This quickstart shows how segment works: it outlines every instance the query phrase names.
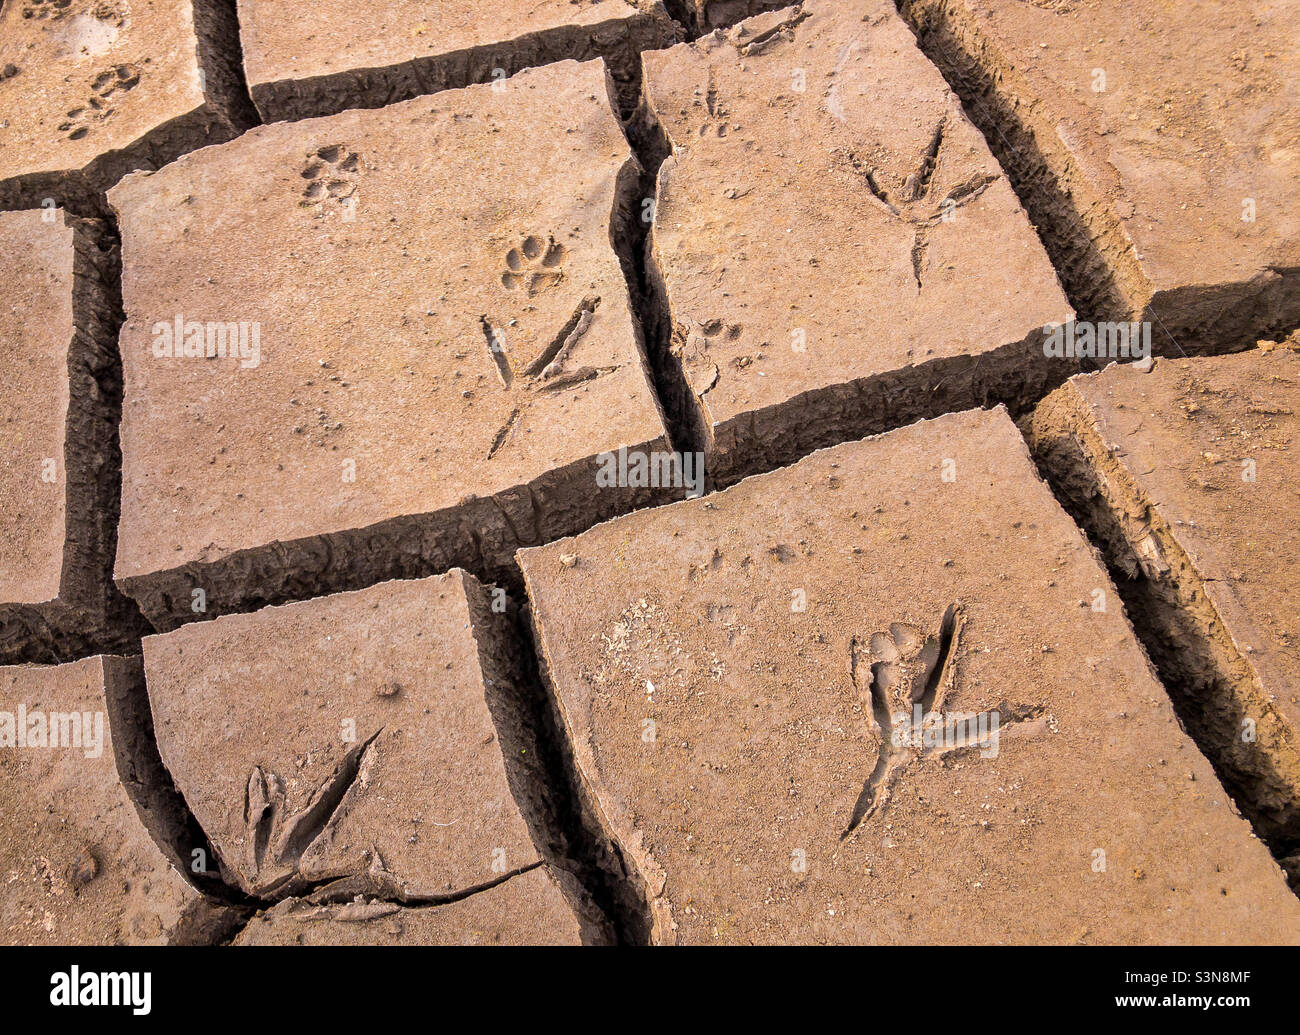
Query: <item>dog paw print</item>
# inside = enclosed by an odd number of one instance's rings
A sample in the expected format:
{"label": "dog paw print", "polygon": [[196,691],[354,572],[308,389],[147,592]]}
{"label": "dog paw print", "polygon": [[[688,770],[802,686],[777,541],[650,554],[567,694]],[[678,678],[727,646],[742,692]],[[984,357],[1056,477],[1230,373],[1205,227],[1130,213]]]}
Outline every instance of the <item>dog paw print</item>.
{"label": "dog paw print", "polygon": [[72,0],[28,0],[21,11],[23,19],[46,20],[58,19],[66,14],[71,6]]}
{"label": "dog paw print", "polygon": [[91,84],[92,97],[104,101],[116,94],[130,91],[139,83],[141,76],[140,70],[135,64],[127,63],[115,66],[96,75]]}
{"label": "dog paw print", "polygon": [[355,206],[362,165],[359,155],[344,145],[333,144],[321,147],[309,156],[301,172],[302,177],[308,181],[304,188],[300,205],[305,208],[312,208],[319,218],[332,208],[338,208],[348,212]]}
{"label": "dog paw print", "polygon": [[111,99],[130,90],[140,83],[141,72],[138,66],[127,62],[99,72],[91,79],[85,104],[68,110],[66,119],[58,128],[70,140],[79,140],[85,137],[96,123],[102,122],[111,116],[114,110]]}
{"label": "dog paw print", "polygon": [[505,269],[501,275],[501,283],[509,290],[523,290],[529,297],[558,285],[564,278],[562,264],[567,250],[552,237],[542,238],[536,235],[528,235],[518,246],[510,248],[505,257]]}

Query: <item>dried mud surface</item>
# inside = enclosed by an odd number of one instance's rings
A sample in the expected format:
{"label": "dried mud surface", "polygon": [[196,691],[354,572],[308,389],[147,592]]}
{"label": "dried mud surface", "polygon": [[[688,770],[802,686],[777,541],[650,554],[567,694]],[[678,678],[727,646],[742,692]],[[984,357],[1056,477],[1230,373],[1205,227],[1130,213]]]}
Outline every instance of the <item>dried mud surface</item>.
{"label": "dried mud surface", "polygon": [[1296,619],[1300,349],[1298,8],[1280,0],[430,0],[0,0],[0,884],[0,943],[26,945],[1300,944],[1300,673]]}

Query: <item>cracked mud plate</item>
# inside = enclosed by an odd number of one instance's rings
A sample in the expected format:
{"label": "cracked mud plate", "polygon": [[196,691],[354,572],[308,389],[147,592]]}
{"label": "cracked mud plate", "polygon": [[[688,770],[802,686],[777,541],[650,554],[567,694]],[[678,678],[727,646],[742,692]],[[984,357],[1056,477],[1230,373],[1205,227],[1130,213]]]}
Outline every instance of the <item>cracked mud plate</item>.
{"label": "cracked mud plate", "polygon": [[719,494],[617,519],[572,539],[520,553],[546,671],[574,749],[579,776],[609,839],[629,860],[657,943],[1294,943],[1300,935],[1300,903],[1177,722],[1094,552],[1040,481],[1017,430],[1002,410],[963,412],[817,453],[790,468],[746,480]]}

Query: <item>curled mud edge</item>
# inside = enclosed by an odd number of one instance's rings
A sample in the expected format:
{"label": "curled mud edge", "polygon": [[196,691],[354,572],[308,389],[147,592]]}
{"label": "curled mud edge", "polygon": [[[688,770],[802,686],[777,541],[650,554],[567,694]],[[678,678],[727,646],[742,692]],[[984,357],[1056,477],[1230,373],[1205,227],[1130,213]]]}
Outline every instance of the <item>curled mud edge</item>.
{"label": "curled mud edge", "polygon": [[[1102,553],[1131,620],[1173,702],[1178,719],[1212,765],[1230,796],[1285,871],[1292,888],[1300,893],[1300,746],[1242,655],[1205,591],[1204,583],[1169,527],[1091,426],[1081,402],[1068,391],[1048,400],[1022,426],[1041,472],[1066,510]],[[1240,737],[1244,719],[1255,720],[1257,740],[1248,744]]]}
{"label": "curled mud edge", "polygon": [[1054,118],[1026,99],[1034,96],[1029,84],[977,25],[963,0],[896,0],[899,12],[912,29],[924,54],[937,66],[963,104],[968,118],[980,129],[1035,226],[1079,320],[1098,322],[1151,321],[1156,351],[1162,355],[1209,354],[1242,350],[1300,321],[1300,269],[1267,269],[1241,283],[1189,287],[1157,293],[1142,269],[1136,250],[1109,200],[1099,194],[1059,138]]}

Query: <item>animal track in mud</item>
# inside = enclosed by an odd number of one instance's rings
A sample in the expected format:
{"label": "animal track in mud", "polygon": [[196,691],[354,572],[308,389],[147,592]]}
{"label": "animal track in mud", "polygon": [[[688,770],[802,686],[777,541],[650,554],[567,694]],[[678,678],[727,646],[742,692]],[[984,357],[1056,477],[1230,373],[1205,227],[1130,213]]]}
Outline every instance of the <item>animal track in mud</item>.
{"label": "animal track in mud", "polygon": [[928,635],[914,625],[900,622],[872,635],[864,645],[856,636],[850,642],[850,677],[870,715],[879,745],[876,765],[866,781],[840,840],[848,839],[864,820],[886,807],[899,773],[914,760],[962,749],[996,750],[1000,729],[1043,715],[1043,706],[1018,706],[1003,702],[980,717],[946,713],[944,707],[955,680],[956,659],[965,622],[965,611],[959,603],[946,608],[937,633]]}
{"label": "animal track in mud", "polygon": [[521,422],[524,415],[540,394],[570,389],[616,370],[618,366],[597,368],[589,365],[569,370],[566,365],[569,354],[589,330],[601,301],[598,296],[585,296],[572,315],[541,351],[518,371],[518,378],[506,350],[505,331],[483,315],[479,320],[489,352],[497,369],[503,387],[515,397],[516,404],[494,437],[486,459],[492,459],[509,440]]}
{"label": "animal track in mud", "polygon": [[[873,634],[865,646],[855,637],[850,641],[850,676],[874,722],[880,744],[877,765],[865,783],[842,837],[848,837],[864,820],[887,802],[898,767],[909,760],[907,749],[895,744],[895,721],[901,717],[907,722],[918,704],[925,715],[941,711],[955,673],[954,661],[959,645],[965,612],[956,604],[946,610],[937,635],[926,636],[918,627],[904,623],[892,623],[888,630]],[[863,686],[866,670],[871,674]]]}
{"label": "animal track in mud", "polygon": [[729,324],[719,319],[713,319],[699,325],[699,329],[705,338],[711,340],[724,334],[728,340],[737,340],[743,331],[743,327],[738,324]]}
{"label": "animal track in mud", "polygon": [[709,137],[724,138],[728,135],[729,125],[726,119],[729,112],[719,101],[715,70],[710,66],[707,86],[704,92],[703,100],[707,113],[707,119],[700,127],[697,134],[701,137]]}
{"label": "animal track in mud", "polygon": [[130,91],[140,82],[142,72],[139,67],[131,63],[117,65],[97,73],[90,81],[88,96],[85,104],[69,110],[66,119],[58,128],[70,140],[79,140],[85,137],[96,123],[106,121],[116,110],[110,103],[111,98]]}
{"label": "animal track in mud", "polygon": [[375,741],[383,731],[382,727],[363,742],[350,749],[335,768],[315,790],[304,809],[290,815],[287,809],[285,780],[256,766],[249,777],[244,806],[246,864],[261,893],[274,893],[298,879],[298,865],[304,854],[317,838],[328,833],[332,821],[346,810],[345,805],[354,787],[364,787],[367,774],[377,754]]}
{"label": "animal track in mud", "polygon": [[505,268],[500,277],[504,287],[511,291],[523,289],[529,297],[558,285],[564,278],[562,264],[566,254],[566,248],[549,236],[544,240],[536,235],[528,235],[519,245],[510,249],[505,256]]}
{"label": "animal track in mud", "polygon": [[71,6],[72,0],[27,0],[22,10],[23,19],[47,20],[58,19],[68,13]]}
{"label": "animal track in mud", "polygon": [[[728,341],[737,341],[743,333],[743,325],[736,323],[727,323],[719,319],[711,319],[703,323],[694,320],[682,322],[674,329],[672,351],[687,372],[696,394],[702,398],[715,386],[721,374],[719,367],[710,357],[710,346],[716,341],[724,338]],[[728,363],[733,369],[742,370],[754,362],[753,355],[732,356]]]}
{"label": "animal track in mud", "polygon": [[952,220],[957,209],[979,197],[999,176],[988,174],[977,174],[955,187],[934,206],[931,201],[934,187],[934,175],[941,161],[947,127],[947,115],[941,117],[914,171],[907,176],[895,193],[882,186],[879,170],[873,166],[867,166],[849,151],[847,157],[854,170],[864,179],[872,196],[892,217],[913,227],[912,265],[918,291],[923,287],[923,275],[927,262],[930,231],[938,224]]}
{"label": "animal track in mud", "polygon": [[301,171],[302,177],[307,181],[299,206],[313,209],[317,219],[334,209],[350,210],[355,207],[362,165],[359,155],[341,143],[321,146],[309,155]]}

